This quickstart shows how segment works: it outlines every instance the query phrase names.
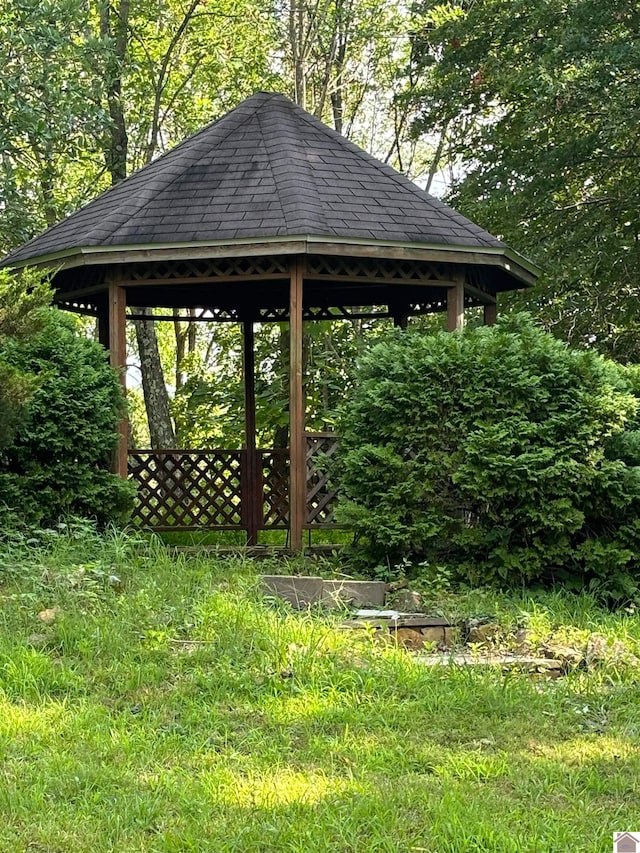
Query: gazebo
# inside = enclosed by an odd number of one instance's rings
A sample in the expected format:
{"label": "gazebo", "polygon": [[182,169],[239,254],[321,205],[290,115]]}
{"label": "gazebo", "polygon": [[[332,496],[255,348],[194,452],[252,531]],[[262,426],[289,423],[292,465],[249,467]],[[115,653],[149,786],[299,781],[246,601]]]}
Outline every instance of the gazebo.
{"label": "gazebo", "polygon": [[[506,245],[277,93],[256,93],[238,107],[4,258],[3,267],[37,266],[51,270],[56,302],[63,309],[97,317],[100,337],[125,382],[126,318],[149,317],[137,308],[206,309],[206,318],[243,324],[245,439],[243,449],[127,449],[127,423],[123,423],[114,471],[138,482],[137,521],[156,529],[236,529],[246,531],[248,543],[257,543],[260,529],[288,529],[292,549],[302,549],[304,530],[332,526],[334,497],[319,459],[333,451],[337,438],[330,433],[306,433],[303,376],[303,322],[319,319],[387,317],[403,328],[410,316],[446,311],[450,331],[462,328],[466,307],[483,307],[485,324],[495,322],[497,294],[534,284],[537,268]],[[256,447],[253,328],[255,323],[289,322],[289,447],[284,449]]]}

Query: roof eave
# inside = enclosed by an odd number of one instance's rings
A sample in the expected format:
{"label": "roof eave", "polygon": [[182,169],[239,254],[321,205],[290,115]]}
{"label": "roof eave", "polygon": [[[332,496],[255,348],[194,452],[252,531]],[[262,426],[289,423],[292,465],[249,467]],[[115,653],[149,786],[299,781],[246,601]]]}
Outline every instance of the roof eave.
{"label": "roof eave", "polygon": [[0,265],[15,269],[30,267],[48,268],[55,265],[57,271],[84,266],[178,259],[190,259],[236,257],[240,255],[279,254],[315,254],[354,255],[360,257],[383,257],[412,260],[468,263],[475,265],[487,264],[499,267],[527,286],[532,286],[541,272],[540,268],[507,246],[479,246],[406,242],[393,240],[385,241],[363,238],[338,237],[323,235],[296,235],[185,243],[110,245],[76,247],[13,262],[4,260]]}

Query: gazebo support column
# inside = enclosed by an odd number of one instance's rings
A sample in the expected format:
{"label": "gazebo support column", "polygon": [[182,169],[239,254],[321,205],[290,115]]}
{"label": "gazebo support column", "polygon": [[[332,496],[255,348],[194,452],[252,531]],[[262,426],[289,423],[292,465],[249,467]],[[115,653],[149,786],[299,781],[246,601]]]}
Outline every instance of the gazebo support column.
{"label": "gazebo support column", "polygon": [[[113,368],[118,372],[123,391],[126,394],[126,293],[124,288],[113,281],[109,283],[108,296],[108,340],[110,363]],[[126,417],[118,423],[119,442],[114,454],[113,471],[125,480],[128,474],[128,421]],[[101,330],[100,337],[106,341],[106,334]]]}
{"label": "gazebo support column", "polygon": [[258,545],[258,532],[262,522],[262,487],[256,449],[256,415],[255,382],[254,327],[252,319],[245,319],[242,324],[243,334],[243,365],[245,420],[245,462],[242,502],[248,545]]}
{"label": "gazebo support column", "polygon": [[290,285],[290,357],[289,361],[290,429],[290,482],[289,505],[290,547],[296,551],[302,551],[303,529],[306,519],[306,458],[304,442],[304,401],[303,378],[303,287],[304,263],[302,258],[297,258],[292,262]]}
{"label": "gazebo support column", "polygon": [[448,331],[454,331],[464,329],[464,277],[457,277],[455,285],[448,288],[447,295],[447,325]]}
{"label": "gazebo support column", "polygon": [[483,321],[485,326],[491,326],[495,324],[497,319],[497,303],[494,299],[494,301],[489,303],[485,303],[483,307]]}

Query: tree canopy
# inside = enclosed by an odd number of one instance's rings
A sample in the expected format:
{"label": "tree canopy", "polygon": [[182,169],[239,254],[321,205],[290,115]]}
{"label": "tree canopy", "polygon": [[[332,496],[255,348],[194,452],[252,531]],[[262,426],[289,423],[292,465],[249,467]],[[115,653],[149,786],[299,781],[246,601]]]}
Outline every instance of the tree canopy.
{"label": "tree canopy", "polygon": [[575,344],[592,346],[624,360],[639,360],[637,299],[640,262],[638,202],[640,195],[640,154],[637,130],[640,119],[640,7],[629,0],[461,0],[444,4],[427,0],[418,7],[413,60],[424,70],[424,86],[413,91],[422,112],[415,131],[444,134],[446,158],[457,167],[450,198],[459,209],[539,263],[545,272],[541,284],[526,301],[544,319],[548,327]]}

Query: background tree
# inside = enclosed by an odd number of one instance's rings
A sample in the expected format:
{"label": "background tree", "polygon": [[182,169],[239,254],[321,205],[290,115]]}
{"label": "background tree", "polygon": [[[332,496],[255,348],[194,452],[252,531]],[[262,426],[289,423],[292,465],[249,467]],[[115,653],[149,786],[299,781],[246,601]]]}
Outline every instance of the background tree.
{"label": "background tree", "polygon": [[421,65],[426,83],[416,93],[422,112],[417,129],[446,139],[445,151],[456,165],[450,199],[465,213],[541,264],[545,272],[540,287],[523,301],[540,314],[549,328],[576,344],[594,346],[621,359],[640,359],[637,304],[640,255],[638,208],[640,177],[637,125],[640,118],[640,8],[628,0],[526,0],[460,0],[445,4],[428,1],[420,4],[416,24],[414,59]]}

